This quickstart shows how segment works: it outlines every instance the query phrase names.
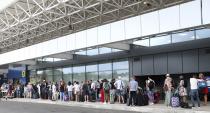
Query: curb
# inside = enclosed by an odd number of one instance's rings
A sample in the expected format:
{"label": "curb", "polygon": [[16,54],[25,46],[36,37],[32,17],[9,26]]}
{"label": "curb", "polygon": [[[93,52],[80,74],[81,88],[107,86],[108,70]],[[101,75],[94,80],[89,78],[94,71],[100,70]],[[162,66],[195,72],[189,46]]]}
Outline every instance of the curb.
{"label": "curb", "polygon": [[202,111],[199,109],[200,110],[188,109],[177,108],[165,107],[165,106],[162,108],[155,106],[144,106],[130,107],[125,105],[115,104],[105,104],[105,105],[101,103],[99,104],[93,103],[89,103],[71,102],[62,102],[58,101],[38,100],[20,99],[10,99],[6,100],[1,100],[4,101],[18,102],[27,103],[37,103],[42,104],[59,105],[63,106],[80,107],[88,108],[101,109],[118,110],[131,111],[145,113],[154,113],[155,110],[155,113],[210,113],[209,111]]}

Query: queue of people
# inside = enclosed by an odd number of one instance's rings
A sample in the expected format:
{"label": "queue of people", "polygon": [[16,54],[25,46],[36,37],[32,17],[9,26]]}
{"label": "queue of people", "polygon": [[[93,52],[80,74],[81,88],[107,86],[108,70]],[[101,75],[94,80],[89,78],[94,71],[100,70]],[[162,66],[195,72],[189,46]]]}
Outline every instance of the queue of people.
{"label": "queue of people", "polygon": [[[188,81],[183,78],[185,77],[181,76],[179,77],[179,81],[177,86],[169,74],[166,75],[166,78],[164,82],[164,86],[163,88],[165,92],[165,102],[166,106],[178,107],[180,106],[184,108],[190,108],[195,107],[195,102],[196,100],[197,104],[198,109],[201,105],[200,100],[201,96],[202,95],[203,95],[204,105],[205,106],[207,105],[208,99],[208,89],[207,80],[201,72],[197,78],[197,76],[195,73]],[[190,107],[188,100],[187,102],[189,96],[192,105]],[[200,93],[201,95],[199,95]]]}
{"label": "queue of people", "polygon": [[[77,81],[71,82],[66,83],[62,80],[58,82],[48,82],[45,80],[39,83],[35,84],[30,83],[30,82],[26,85],[8,83],[8,84],[4,83],[1,87],[1,92],[7,92],[7,95],[14,95],[18,98],[31,98],[35,99],[39,98],[44,99],[48,99],[54,101],[60,100],[61,101],[65,101],[88,102],[101,102],[105,104],[109,103],[111,104],[118,103],[122,104],[126,103],[129,106],[135,106],[152,105],[159,102],[160,98],[160,92],[155,90],[157,86],[156,87],[156,82],[151,78],[153,77],[148,77],[144,84],[146,84],[142,87],[139,87],[139,83],[136,81],[135,77],[130,77],[130,82],[126,83],[122,79],[120,75],[117,79],[113,79],[109,81],[106,79],[95,81],[90,80],[86,81],[80,81],[82,82]],[[206,79],[202,73],[200,73],[198,78],[194,74],[188,81],[182,76],[179,77],[179,81],[174,81],[170,74],[166,74],[166,77],[163,85],[163,89],[165,94],[165,102],[166,106],[176,107],[180,106],[184,108],[190,108],[190,105],[188,103],[188,97],[190,97],[192,105],[191,107],[195,107],[195,100],[200,108],[200,91],[203,95],[204,105],[207,105],[208,98],[208,90],[207,83]]]}

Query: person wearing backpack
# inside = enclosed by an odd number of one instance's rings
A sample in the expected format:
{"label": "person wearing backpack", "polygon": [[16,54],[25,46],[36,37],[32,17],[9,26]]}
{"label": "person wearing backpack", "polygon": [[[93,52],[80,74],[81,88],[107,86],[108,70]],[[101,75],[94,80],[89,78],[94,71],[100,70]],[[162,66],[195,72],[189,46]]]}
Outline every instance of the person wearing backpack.
{"label": "person wearing backpack", "polygon": [[110,86],[107,80],[108,79],[104,79],[103,87],[104,91],[104,104],[107,104],[109,100],[109,94]]}

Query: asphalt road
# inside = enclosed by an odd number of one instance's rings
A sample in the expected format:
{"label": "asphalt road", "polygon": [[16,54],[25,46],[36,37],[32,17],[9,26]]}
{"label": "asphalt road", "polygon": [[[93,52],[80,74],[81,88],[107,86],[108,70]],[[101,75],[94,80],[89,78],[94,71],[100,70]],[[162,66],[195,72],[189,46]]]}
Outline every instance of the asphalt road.
{"label": "asphalt road", "polygon": [[[108,110],[98,109],[87,108],[79,107],[73,107],[57,105],[43,104],[25,103],[4,101],[0,101],[0,113],[129,113],[127,112],[129,111]],[[136,112],[129,112],[130,113],[138,113]]]}

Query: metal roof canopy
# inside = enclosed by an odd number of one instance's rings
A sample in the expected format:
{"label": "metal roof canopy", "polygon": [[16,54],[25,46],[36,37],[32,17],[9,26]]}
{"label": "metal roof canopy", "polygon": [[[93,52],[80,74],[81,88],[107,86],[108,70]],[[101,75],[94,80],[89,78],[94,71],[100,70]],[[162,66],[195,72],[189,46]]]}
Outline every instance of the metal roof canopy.
{"label": "metal roof canopy", "polygon": [[1,53],[21,48],[45,41],[65,35],[69,34],[104,24],[119,20],[133,16],[156,10],[167,7],[187,2],[193,0],[18,0],[18,1],[0,12],[0,51]]}

